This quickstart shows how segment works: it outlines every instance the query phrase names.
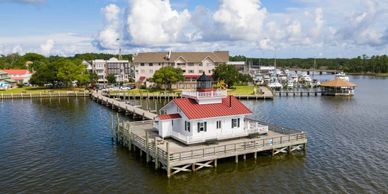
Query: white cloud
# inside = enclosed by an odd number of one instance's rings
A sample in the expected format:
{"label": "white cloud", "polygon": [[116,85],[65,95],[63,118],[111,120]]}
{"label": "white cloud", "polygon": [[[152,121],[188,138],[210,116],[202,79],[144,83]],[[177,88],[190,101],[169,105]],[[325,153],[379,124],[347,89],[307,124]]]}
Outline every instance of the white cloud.
{"label": "white cloud", "polygon": [[[101,9],[105,20],[105,25],[95,36],[66,33],[61,33],[35,36],[13,37],[0,37],[0,53],[8,53],[13,51],[26,52],[38,52],[63,55],[69,55],[80,52],[91,52],[95,51],[116,52],[119,45],[125,52],[165,50],[170,48],[174,50],[195,50],[230,50],[232,54],[241,54],[251,56],[263,56],[272,57],[276,48],[279,57],[307,57],[316,56],[321,52],[323,57],[341,57],[379,53],[387,49],[388,37],[388,26],[385,25],[388,20],[388,1],[368,0],[330,0],[322,1],[300,0],[292,0],[303,6],[288,8],[282,11],[272,12],[259,0],[219,0],[219,4],[213,11],[209,8],[199,5],[192,11],[185,9],[186,5],[173,6],[169,0],[128,0],[129,7],[125,10],[112,3]],[[22,2],[43,2],[43,1],[26,1]],[[55,42],[50,46],[48,40]]]}
{"label": "white cloud", "polygon": [[117,49],[119,45],[120,33],[119,34],[120,28],[120,18],[119,20],[120,13],[120,9],[117,5],[113,4],[108,5],[102,9],[102,14],[103,12],[106,21],[105,22],[105,26],[103,30],[99,33],[96,39],[98,46],[102,49]]}
{"label": "white cloud", "polygon": [[222,26],[221,32],[226,32],[231,39],[244,40],[250,40],[257,41],[260,36],[262,32],[262,27],[265,19],[267,15],[266,9],[262,7],[259,0],[241,0],[237,1],[233,0],[221,0],[219,9],[214,13],[213,17],[214,21]]}
{"label": "white cloud", "polygon": [[47,55],[50,54],[50,53],[53,48],[55,43],[54,40],[50,39],[49,38],[46,42],[46,43],[40,45],[40,47],[43,53]]}
{"label": "white cloud", "polygon": [[190,37],[189,34],[185,34],[184,30],[188,23],[191,17],[190,13],[186,9],[181,12],[172,9],[169,0],[150,0],[146,1],[142,0],[131,0],[129,4],[127,20],[127,30],[129,39],[129,43],[133,45],[152,46],[176,43],[177,42],[184,41]]}

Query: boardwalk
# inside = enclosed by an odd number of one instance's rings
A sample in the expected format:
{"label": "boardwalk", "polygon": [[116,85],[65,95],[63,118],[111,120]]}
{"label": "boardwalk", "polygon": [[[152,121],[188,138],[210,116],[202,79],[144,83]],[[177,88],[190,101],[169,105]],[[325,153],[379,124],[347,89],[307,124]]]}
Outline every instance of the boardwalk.
{"label": "boardwalk", "polygon": [[125,111],[131,113],[135,115],[141,116],[143,120],[146,119],[150,119],[150,120],[154,119],[157,115],[148,111],[142,109],[136,106],[130,105],[122,101],[118,101],[118,100],[107,97],[103,95],[99,92],[93,92],[91,96],[93,100],[94,100],[103,104],[105,104],[112,107],[113,108],[117,108],[117,109]]}
{"label": "boardwalk", "polygon": [[37,93],[15,93],[7,94],[1,93],[0,95],[0,99],[15,99],[34,98],[45,98],[64,97],[86,97],[90,95],[91,94],[87,91],[79,92],[69,91],[67,92],[55,92],[41,93],[43,92]]}
{"label": "boardwalk", "polygon": [[307,139],[307,135],[302,131],[269,125],[269,134],[257,137],[248,137],[219,141],[215,145],[202,144],[192,145],[188,146],[172,139],[162,139],[158,136],[157,132],[153,127],[153,121],[141,121],[137,122],[130,122],[118,124],[114,132],[116,141],[130,150],[139,150],[140,155],[145,154],[147,163],[152,161],[155,165],[155,169],[162,168],[166,170],[169,177],[180,172],[189,172],[198,170],[205,167],[216,167],[218,159],[234,157],[237,164],[240,156],[246,159],[246,154],[252,154],[256,160],[257,152],[270,151],[273,156],[282,153],[289,153],[301,150],[306,150]]}
{"label": "boardwalk", "polygon": [[274,91],[274,94],[279,96],[279,97],[283,96],[287,97],[292,96],[321,96],[322,94],[322,92],[320,91]]}

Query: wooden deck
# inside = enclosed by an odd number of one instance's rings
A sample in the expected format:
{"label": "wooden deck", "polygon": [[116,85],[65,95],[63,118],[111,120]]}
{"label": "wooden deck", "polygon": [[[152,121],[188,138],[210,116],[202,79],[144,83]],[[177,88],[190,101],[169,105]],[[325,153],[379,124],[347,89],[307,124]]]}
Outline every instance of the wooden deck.
{"label": "wooden deck", "polygon": [[243,156],[245,160],[247,154],[253,154],[256,160],[257,152],[270,151],[273,156],[282,153],[290,153],[295,151],[306,150],[307,136],[304,132],[296,130],[269,125],[269,134],[253,138],[246,137],[220,141],[213,145],[202,144],[192,145],[186,145],[170,138],[164,140],[159,137],[156,130],[153,127],[153,120],[132,122],[116,124],[116,127],[112,128],[112,140],[116,139],[118,143],[126,147],[130,150],[139,150],[139,155],[145,154],[147,163],[152,161],[155,165],[155,169],[162,168],[166,170],[169,177],[180,172],[186,172],[195,171],[205,167],[216,167],[218,159],[234,157],[237,164],[240,156]]}
{"label": "wooden deck", "polygon": [[102,104],[112,107],[112,109],[116,108],[117,109],[120,111],[125,111],[134,115],[138,115],[138,116],[142,117],[142,120],[149,119],[153,119],[157,116],[156,114],[149,111],[145,110],[142,109],[137,106],[132,105],[128,104],[123,101],[121,101],[104,96],[101,92],[93,92],[91,95],[92,99]]}
{"label": "wooden deck", "polygon": [[305,97],[314,96],[321,96],[322,94],[322,92],[320,91],[274,91],[275,94],[280,97],[285,96],[285,97],[298,96],[307,96]]}

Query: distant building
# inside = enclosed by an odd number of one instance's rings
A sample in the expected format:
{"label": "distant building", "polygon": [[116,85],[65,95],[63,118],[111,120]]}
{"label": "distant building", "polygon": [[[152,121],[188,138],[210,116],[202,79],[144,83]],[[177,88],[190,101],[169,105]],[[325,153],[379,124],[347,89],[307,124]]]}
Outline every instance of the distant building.
{"label": "distant building", "polygon": [[169,52],[156,52],[138,53],[133,56],[133,63],[135,71],[135,81],[138,82],[144,83],[147,79],[152,77],[156,71],[165,66],[171,66],[182,69],[187,83],[180,83],[175,87],[184,88],[190,88],[192,87],[190,82],[197,79],[201,74],[212,75],[215,67],[221,64],[225,64],[229,62],[229,51],[199,52]]}
{"label": "distant building", "polygon": [[107,82],[107,77],[109,74],[113,74],[116,78],[117,83],[118,82],[128,82],[129,78],[133,78],[133,71],[128,60],[119,60],[116,58],[112,58],[108,60],[105,60],[100,59],[92,60],[89,64],[89,62],[84,61],[85,66],[86,65],[88,70],[97,74],[98,80],[99,83],[103,83]]}
{"label": "distant building", "polygon": [[21,83],[28,84],[30,79],[32,75],[32,74],[29,70],[19,69],[9,69],[5,70],[0,70],[6,73],[9,78],[17,82],[17,83]]}
{"label": "distant building", "polygon": [[249,72],[247,63],[244,61],[230,61],[226,64],[234,66],[240,73],[244,74],[248,74],[248,72]]}

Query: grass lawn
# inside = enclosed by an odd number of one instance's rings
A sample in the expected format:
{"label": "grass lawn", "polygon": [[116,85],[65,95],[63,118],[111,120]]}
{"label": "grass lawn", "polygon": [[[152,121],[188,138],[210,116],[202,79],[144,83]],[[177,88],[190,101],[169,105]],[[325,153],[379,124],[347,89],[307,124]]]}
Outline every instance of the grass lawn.
{"label": "grass lawn", "polygon": [[254,93],[254,86],[235,86],[234,88],[230,89],[228,89],[228,94],[231,95],[253,95]]}
{"label": "grass lawn", "polygon": [[28,93],[47,93],[52,92],[59,93],[57,92],[65,93],[69,91],[80,91],[82,92],[86,89],[82,88],[57,88],[53,89],[41,87],[36,88],[28,87],[25,87],[21,88],[16,88],[5,90],[0,90],[0,94],[10,94],[15,93],[13,94]]}

